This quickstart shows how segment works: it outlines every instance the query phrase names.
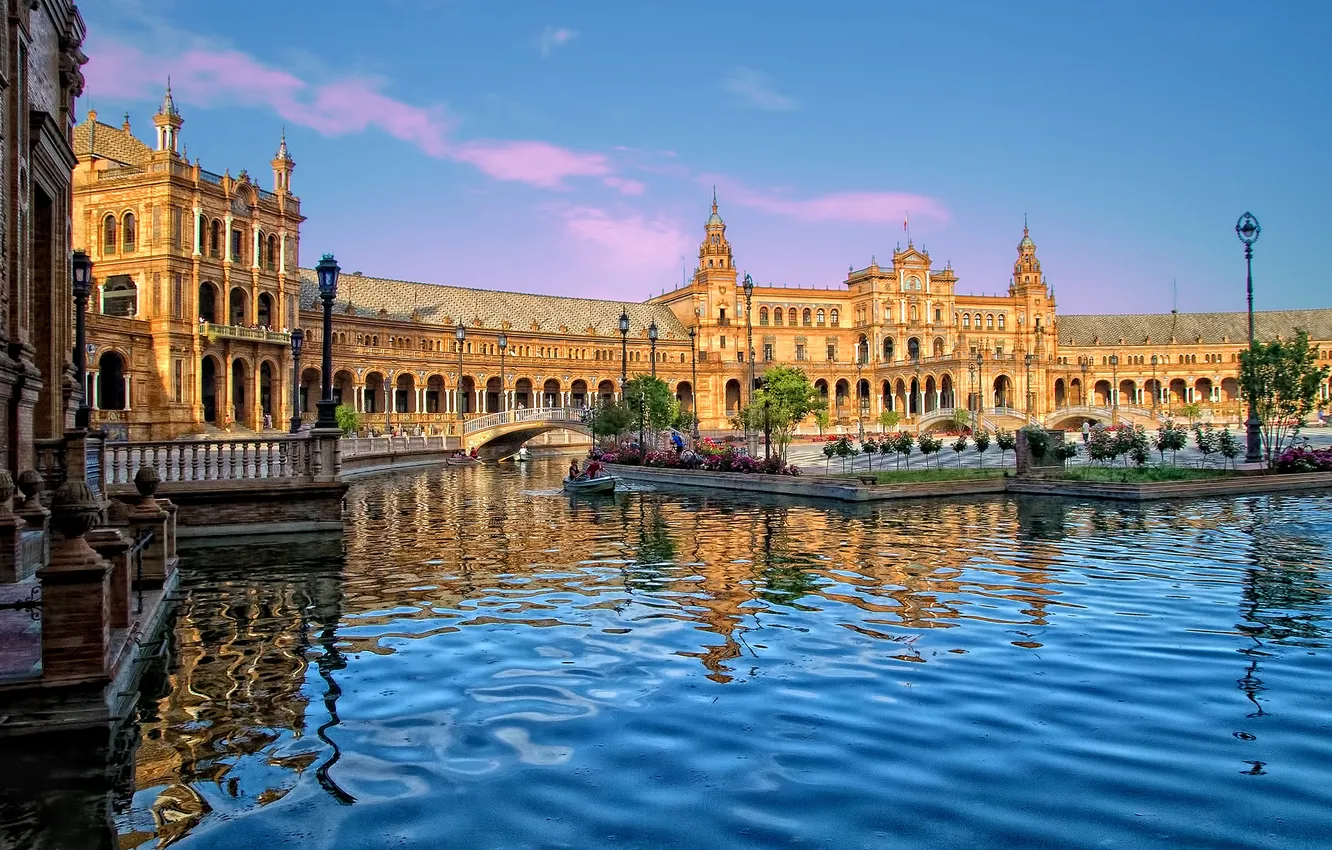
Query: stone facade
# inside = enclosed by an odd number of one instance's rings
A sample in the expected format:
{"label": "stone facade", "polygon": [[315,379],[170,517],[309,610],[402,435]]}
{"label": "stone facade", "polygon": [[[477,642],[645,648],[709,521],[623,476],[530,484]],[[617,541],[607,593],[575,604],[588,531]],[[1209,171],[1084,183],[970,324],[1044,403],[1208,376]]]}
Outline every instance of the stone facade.
{"label": "stone facade", "polygon": [[[1061,315],[1029,231],[1024,227],[1005,295],[967,295],[952,268],[934,269],[929,254],[909,241],[882,266],[875,260],[830,289],[756,285],[747,299],[714,195],[693,277],[684,286],[642,304],[562,297],[480,289],[395,280],[343,271],[333,311],[334,398],[358,410],[366,429],[459,434],[462,421],[477,414],[519,408],[589,406],[616,396],[621,375],[654,371],[671,385],[685,410],[697,409],[702,432],[726,433],[752,382],[770,365],[799,365],[827,397],[834,432],[878,431],[881,413],[896,410],[906,428],[950,427],[959,408],[987,427],[1080,427],[1085,420],[1150,423],[1165,416],[1234,422],[1242,418],[1236,375],[1247,332],[1243,313],[1112,316]],[[90,384],[97,420],[115,438],[160,439],[195,433],[286,428],[297,398],[308,422],[320,392],[321,310],[314,271],[299,267],[299,200],[290,193],[292,162],[284,140],[273,162],[273,191],[260,190],[248,175],[211,174],[176,151],[182,120],[168,93],[154,120],[156,148],[137,140],[126,119],[119,128],[90,119],[76,128],[75,240],[94,256],[99,312],[90,322],[94,354]],[[1325,360],[1332,354],[1332,309],[1260,313],[1256,327],[1264,339],[1310,330]],[[288,329],[300,325],[306,333],[299,386],[294,393]],[[617,323],[622,310],[631,320],[624,338]]]}

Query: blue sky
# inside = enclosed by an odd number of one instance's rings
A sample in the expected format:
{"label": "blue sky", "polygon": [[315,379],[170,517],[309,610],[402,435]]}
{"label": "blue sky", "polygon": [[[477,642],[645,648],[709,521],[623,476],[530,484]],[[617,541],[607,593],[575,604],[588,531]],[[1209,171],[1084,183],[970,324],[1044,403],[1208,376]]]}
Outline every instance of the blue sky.
{"label": "blue sky", "polygon": [[81,4],[88,27],[88,87],[79,106],[114,124],[125,110],[143,139],[170,72],[190,157],[212,171],[247,169],[271,189],[269,162],[285,125],[304,213],[302,263],[334,251],[345,271],[491,288],[639,299],[680,283],[682,259],[692,271],[714,182],[738,264],[762,283],[839,287],[847,269],[891,256],[909,210],[914,242],[957,271],[962,292],[1003,292],[1026,214],[1062,312],[1168,312],[1175,281],[1181,311],[1243,308],[1244,255],[1232,229],[1240,213],[1251,209],[1263,225],[1254,265],[1260,310],[1332,306],[1324,270],[1332,265],[1332,63],[1326,59],[1332,4],[1197,2],[1073,4],[1055,2],[627,3],[416,0],[203,3],[198,0],[101,0]]}

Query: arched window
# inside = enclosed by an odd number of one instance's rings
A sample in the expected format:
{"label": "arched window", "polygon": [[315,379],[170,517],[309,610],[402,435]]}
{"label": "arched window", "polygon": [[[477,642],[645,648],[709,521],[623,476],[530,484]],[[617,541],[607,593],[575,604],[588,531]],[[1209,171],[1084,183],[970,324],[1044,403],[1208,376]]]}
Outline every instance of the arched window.
{"label": "arched window", "polygon": [[103,241],[102,250],[103,254],[112,254],[116,252],[117,246],[117,222],[114,215],[108,215],[104,218],[103,227]]}
{"label": "arched window", "polygon": [[997,316],[998,329],[1003,330],[1005,327],[1005,314],[1002,313]]}
{"label": "arched window", "polygon": [[911,337],[908,342],[908,354],[910,359],[914,361],[919,359],[920,355],[920,343],[919,339],[915,337]]}
{"label": "arched window", "polygon": [[817,310],[816,317],[816,324],[819,326],[823,326],[825,322],[825,311],[821,308]]}
{"label": "arched window", "polygon": [[994,314],[986,314],[986,329],[994,329]]}
{"label": "arched window", "polygon": [[270,234],[267,241],[267,266],[270,271],[277,271],[278,259],[278,243],[276,235]]}
{"label": "arched window", "polygon": [[894,340],[890,337],[888,337],[883,340],[882,346],[883,354],[883,359],[886,361],[892,361],[894,357]]}
{"label": "arched window", "polygon": [[910,320],[914,322],[918,320],[918,316],[917,305],[912,304],[910,308]]}
{"label": "arched window", "polygon": [[122,249],[127,252],[132,252],[136,250],[136,243],[137,239],[136,228],[136,219],[133,213],[128,212],[124,214],[122,230]]}
{"label": "arched window", "polygon": [[759,325],[769,325],[769,311],[767,307],[762,307],[759,312]]}
{"label": "arched window", "polygon": [[784,312],[782,308],[776,308],[773,312],[774,324],[779,326],[784,324],[783,323]]}
{"label": "arched window", "polygon": [[812,324],[812,313],[809,308],[805,308],[802,315],[803,325],[808,326]]}
{"label": "arched window", "polygon": [[794,308],[790,308],[788,312],[789,325],[793,326],[797,326],[797,310]]}
{"label": "arched window", "polygon": [[132,318],[137,315],[137,288],[131,276],[127,275],[113,275],[107,279],[103,287],[102,296],[103,315],[120,316]]}
{"label": "arched window", "polygon": [[209,256],[213,258],[219,258],[222,244],[222,224],[220,220],[214,219],[211,224],[209,246]]}
{"label": "arched window", "polygon": [[970,314],[963,314],[961,318],[962,318],[962,326],[964,329],[968,329],[971,327]]}
{"label": "arched window", "polygon": [[839,310],[835,308],[830,311],[830,318],[832,326],[839,326]]}
{"label": "arched window", "polygon": [[977,313],[974,317],[974,325],[977,330],[981,329],[982,325],[982,318],[981,314]]}

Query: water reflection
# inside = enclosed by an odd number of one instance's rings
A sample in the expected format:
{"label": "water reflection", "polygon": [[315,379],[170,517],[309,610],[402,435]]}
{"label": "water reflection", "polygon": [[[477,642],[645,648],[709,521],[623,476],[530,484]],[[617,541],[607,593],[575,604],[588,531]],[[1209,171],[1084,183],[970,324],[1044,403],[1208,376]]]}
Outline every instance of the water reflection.
{"label": "water reflection", "polygon": [[344,554],[290,550],[262,570],[238,557],[194,559],[172,637],[169,676],[145,699],[133,794],[116,822],[122,846],[248,846],[298,839],[320,846],[365,846],[365,835],[391,835],[404,846],[437,846],[439,835],[477,846],[757,846],[795,841],[861,846],[962,846],[976,843],[1295,846],[1332,828],[1324,783],[1313,781],[1332,752],[1319,728],[1332,676],[1322,654],[1328,626],[1329,496],[1143,505],[1000,499],[837,506],[661,490],[577,500],[558,493],[559,463],[515,469],[455,468],[367,479],[352,488]]}

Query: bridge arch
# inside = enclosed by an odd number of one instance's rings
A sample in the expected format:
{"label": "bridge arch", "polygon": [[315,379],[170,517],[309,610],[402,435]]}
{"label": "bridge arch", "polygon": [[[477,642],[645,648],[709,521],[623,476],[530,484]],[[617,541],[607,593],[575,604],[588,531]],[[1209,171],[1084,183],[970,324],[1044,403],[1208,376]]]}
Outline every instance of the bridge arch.
{"label": "bridge arch", "polygon": [[473,418],[464,422],[462,444],[465,450],[476,449],[481,459],[496,460],[511,456],[527,441],[541,434],[554,430],[566,430],[592,438],[591,428],[584,423],[582,408],[566,407],[550,407],[507,410]]}

